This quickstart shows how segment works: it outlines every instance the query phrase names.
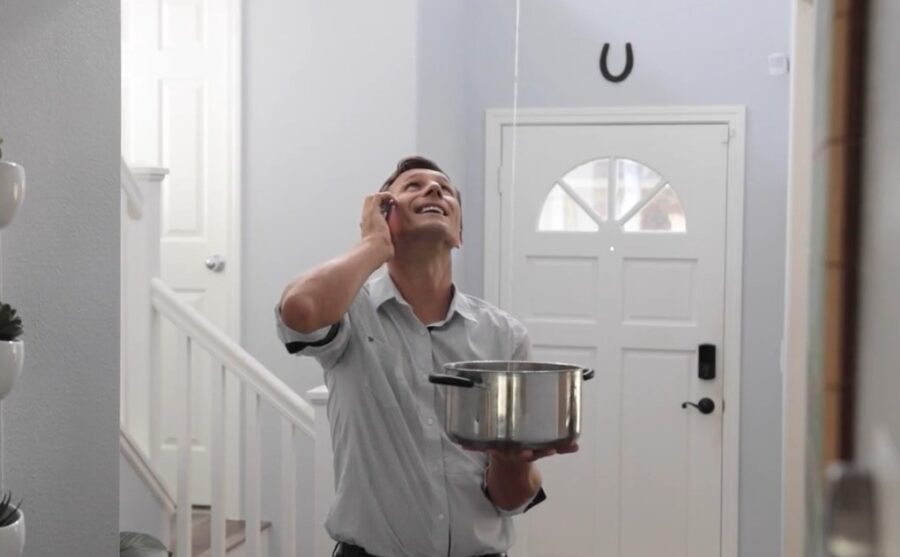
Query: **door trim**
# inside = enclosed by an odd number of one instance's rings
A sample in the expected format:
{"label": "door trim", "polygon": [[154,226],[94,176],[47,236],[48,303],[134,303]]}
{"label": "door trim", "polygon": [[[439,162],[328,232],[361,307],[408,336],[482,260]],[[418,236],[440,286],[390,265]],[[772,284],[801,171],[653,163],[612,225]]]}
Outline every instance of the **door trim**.
{"label": "door trim", "polygon": [[[726,124],[729,128],[726,224],[724,344],[723,349],[724,380],[723,429],[721,533],[721,557],[738,557],[739,526],[740,417],[742,298],[744,188],[745,172],[745,106],[674,106],[670,107],[610,107],[518,109],[518,125],[691,124]],[[512,109],[487,109],[485,121],[485,202],[484,295],[487,301],[498,305],[500,299],[501,213],[500,173],[503,129],[514,125]]]}
{"label": "door trim", "polygon": [[231,224],[231,229],[228,238],[229,265],[232,272],[230,299],[229,332],[239,344],[242,340],[242,321],[241,317],[242,291],[242,194],[243,190],[242,169],[243,136],[242,125],[242,85],[243,81],[242,62],[243,40],[243,3],[239,0],[229,0],[229,33],[232,38],[228,60],[230,108],[231,118],[230,127],[232,135],[229,142],[231,181],[232,187],[228,219]]}

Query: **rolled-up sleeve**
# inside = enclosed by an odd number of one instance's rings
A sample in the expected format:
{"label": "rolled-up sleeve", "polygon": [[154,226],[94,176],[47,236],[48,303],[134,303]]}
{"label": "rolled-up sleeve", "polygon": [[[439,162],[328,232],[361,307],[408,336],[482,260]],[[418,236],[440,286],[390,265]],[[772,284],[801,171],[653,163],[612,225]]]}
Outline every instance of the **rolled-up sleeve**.
{"label": "rolled-up sleeve", "polygon": [[351,322],[349,314],[345,314],[338,323],[309,333],[302,333],[292,329],[285,324],[281,316],[280,304],[275,305],[275,317],[278,336],[288,352],[293,355],[308,356],[314,357],[324,364],[330,364],[337,360],[343,352],[349,342],[351,331]]}

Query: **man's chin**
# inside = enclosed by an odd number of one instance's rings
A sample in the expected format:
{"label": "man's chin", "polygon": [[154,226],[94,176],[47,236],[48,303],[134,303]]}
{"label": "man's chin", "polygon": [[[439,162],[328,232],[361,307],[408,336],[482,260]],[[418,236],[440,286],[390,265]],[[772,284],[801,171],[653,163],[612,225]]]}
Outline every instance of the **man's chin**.
{"label": "man's chin", "polygon": [[401,241],[405,240],[417,243],[426,243],[433,242],[435,246],[444,246],[455,247],[458,242],[454,235],[451,233],[443,223],[426,223],[408,230],[403,233],[398,235],[397,239]]}

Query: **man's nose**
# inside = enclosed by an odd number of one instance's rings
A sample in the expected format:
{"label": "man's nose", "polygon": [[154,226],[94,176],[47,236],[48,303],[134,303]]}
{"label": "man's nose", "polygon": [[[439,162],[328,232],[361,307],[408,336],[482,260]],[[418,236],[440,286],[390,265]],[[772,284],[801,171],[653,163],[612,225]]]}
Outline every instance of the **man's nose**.
{"label": "man's nose", "polygon": [[441,187],[439,183],[435,182],[432,182],[427,185],[426,191],[426,195],[430,195],[435,194],[439,196],[441,195]]}

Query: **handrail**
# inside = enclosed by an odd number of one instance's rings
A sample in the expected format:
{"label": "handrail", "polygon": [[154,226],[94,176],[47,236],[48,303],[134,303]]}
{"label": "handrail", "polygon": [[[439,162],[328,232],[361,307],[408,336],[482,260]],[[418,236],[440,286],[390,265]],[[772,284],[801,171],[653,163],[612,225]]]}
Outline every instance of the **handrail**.
{"label": "handrail", "polygon": [[140,220],[143,215],[143,197],[137,184],[137,182],[123,157],[120,157],[121,162],[120,169],[120,183],[127,200],[127,211],[129,216],[134,220]]}
{"label": "handrail", "polygon": [[239,376],[241,380],[251,385],[258,394],[286,418],[312,438],[315,439],[315,411],[310,404],[245,350],[219,330],[196,310],[178,298],[176,293],[164,282],[157,277],[151,280],[151,298],[153,306],[197,342],[231,372]]}

